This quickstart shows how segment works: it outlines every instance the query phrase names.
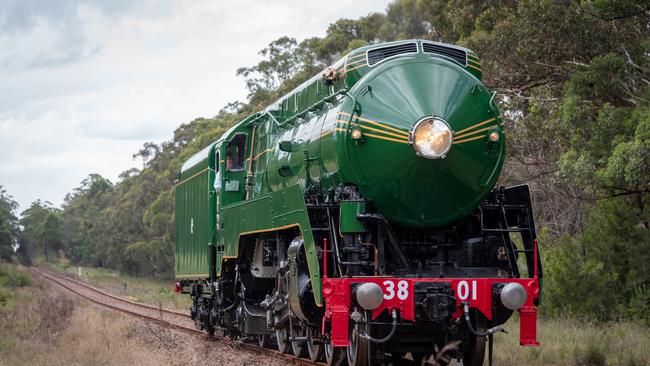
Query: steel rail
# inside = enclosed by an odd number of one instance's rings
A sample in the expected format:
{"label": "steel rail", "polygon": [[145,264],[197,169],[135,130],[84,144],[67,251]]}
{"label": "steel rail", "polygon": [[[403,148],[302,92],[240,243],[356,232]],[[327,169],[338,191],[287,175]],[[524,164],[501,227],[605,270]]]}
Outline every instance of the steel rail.
{"label": "steel rail", "polygon": [[72,278],[47,270],[41,269],[39,267],[39,270],[50,275],[70,281],[75,283],[85,288],[113,299],[127,303],[136,306],[150,309],[180,316],[188,318],[191,318],[189,314],[169,309],[167,309],[143,303],[137,302],[118,296],[112,294]]}
{"label": "steel rail", "polygon": [[[204,334],[203,332],[193,328],[186,327],[166,321],[162,319],[150,316],[130,310],[114,305],[103,302],[82,293],[60,280],[61,276],[52,275],[49,273],[42,270],[38,270],[28,266],[29,270],[38,275],[66,289],[74,294],[101,306],[114,310],[119,311],[138,318],[152,321],[159,325],[176,329],[189,333],[196,334]],[[137,306],[144,305],[117,298],[121,300]],[[81,284],[66,278],[66,280],[80,285]],[[114,298],[114,295],[109,297]],[[157,307],[156,310],[160,310]]]}

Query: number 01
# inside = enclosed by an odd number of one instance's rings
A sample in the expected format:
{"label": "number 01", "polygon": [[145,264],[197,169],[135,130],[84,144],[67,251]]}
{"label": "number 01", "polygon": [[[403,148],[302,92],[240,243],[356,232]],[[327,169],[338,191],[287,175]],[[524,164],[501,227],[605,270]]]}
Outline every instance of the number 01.
{"label": "number 01", "polygon": [[[470,296],[470,286],[467,281],[458,281],[457,290],[457,295],[460,300],[467,300]],[[471,300],[477,300],[477,281],[471,281]]]}

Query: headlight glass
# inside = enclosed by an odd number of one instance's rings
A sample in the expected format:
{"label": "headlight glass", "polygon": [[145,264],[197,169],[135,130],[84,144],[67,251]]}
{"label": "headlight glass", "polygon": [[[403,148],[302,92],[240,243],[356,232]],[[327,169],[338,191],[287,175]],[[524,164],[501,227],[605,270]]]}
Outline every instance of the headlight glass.
{"label": "headlight glass", "polygon": [[518,283],[513,282],[505,285],[501,290],[500,295],[500,299],[503,305],[507,308],[514,311],[518,309],[524,305],[526,301],[527,297],[526,291],[522,285]]}
{"label": "headlight glass", "polygon": [[452,142],[452,131],[448,124],[443,120],[437,117],[429,117],[419,121],[415,126],[410,136],[410,141],[419,155],[431,159],[444,158],[451,146]]}
{"label": "headlight glass", "polygon": [[360,285],[356,287],[355,292],[356,299],[361,307],[367,310],[373,310],[377,308],[382,304],[384,295],[383,296],[383,291],[380,286],[375,283],[369,282]]}

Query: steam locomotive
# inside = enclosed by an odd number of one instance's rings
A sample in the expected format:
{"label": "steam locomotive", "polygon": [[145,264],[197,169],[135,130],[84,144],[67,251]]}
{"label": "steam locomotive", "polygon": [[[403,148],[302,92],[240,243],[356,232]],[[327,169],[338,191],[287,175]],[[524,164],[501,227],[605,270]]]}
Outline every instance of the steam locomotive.
{"label": "steam locomotive", "polygon": [[264,347],[272,343],[278,350],[334,365],[374,365],[411,358],[417,363],[447,363],[456,358],[466,365],[482,365],[487,348],[491,356],[493,336],[515,311],[519,311],[520,345],[537,346],[536,321],[541,289],[542,271],[528,186],[495,187],[505,158],[505,133],[495,96],[482,82],[481,61],[477,54],[466,48],[422,40],[408,40],[366,46],[355,50],[263,110],[246,118],[183,164],[175,186],[176,224],[176,290],[192,297],[191,315],[198,327],[213,335],[217,331],[234,338],[255,339]]}

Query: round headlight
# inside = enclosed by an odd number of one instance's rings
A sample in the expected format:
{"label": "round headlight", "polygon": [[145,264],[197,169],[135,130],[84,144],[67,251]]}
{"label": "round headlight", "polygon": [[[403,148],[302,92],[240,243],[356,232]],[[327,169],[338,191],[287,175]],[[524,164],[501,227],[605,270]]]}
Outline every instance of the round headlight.
{"label": "round headlight", "polygon": [[527,297],[526,291],[522,285],[516,282],[512,282],[505,285],[501,290],[500,295],[500,299],[503,305],[507,308],[511,310],[516,310],[525,304]]}
{"label": "round headlight", "polygon": [[444,158],[451,146],[453,138],[451,129],[447,123],[443,119],[436,117],[428,117],[418,121],[410,134],[409,141],[414,147],[418,155],[426,158],[433,159]]}
{"label": "round headlight", "polygon": [[380,286],[375,283],[370,282],[366,282],[356,287],[355,292],[356,299],[358,304],[363,308],[367,310],[373,310],[377,308],[382,304],[383,300],[383,291]]}

